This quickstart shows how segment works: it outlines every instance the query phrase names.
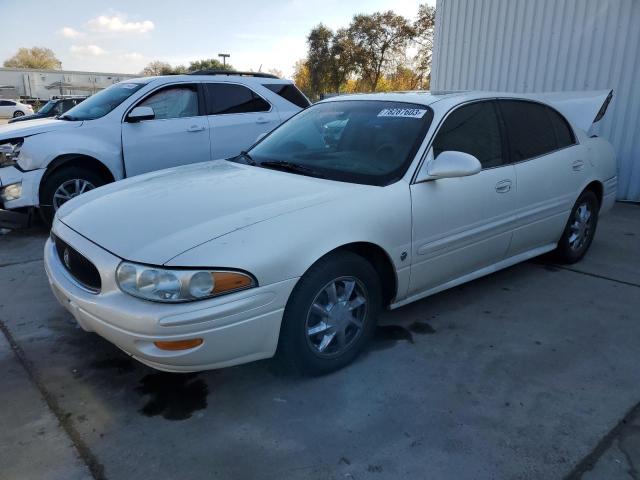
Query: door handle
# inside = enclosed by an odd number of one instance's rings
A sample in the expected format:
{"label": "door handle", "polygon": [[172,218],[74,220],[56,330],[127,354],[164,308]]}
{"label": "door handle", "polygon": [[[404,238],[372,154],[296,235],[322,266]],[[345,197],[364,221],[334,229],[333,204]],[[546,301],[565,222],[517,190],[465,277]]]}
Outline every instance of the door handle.
{"label": "door handle", "polygon": [[191,126],[187,128],[187,132],[199,132],[204,130],[205,128],[204,126],[200,125],[191,125]]}
{"label": "door handle", "polygon": [[581,171],[584,166],[584,161],[580,160],[577,160],[572,163],[572,167],[573,171]]}
{"label": "door handle", "polygon": [[511,181],[511,180],[506,179],[508,180],[503,180],[497,183],[495,187],[496,192],[501,193],[506,193],[510,191],[512,182]]}
{"label": "door handle", "polygon": [[259,117],[256,121],[257,124],[263,124],[268,123],[271,121],[266,117]]}

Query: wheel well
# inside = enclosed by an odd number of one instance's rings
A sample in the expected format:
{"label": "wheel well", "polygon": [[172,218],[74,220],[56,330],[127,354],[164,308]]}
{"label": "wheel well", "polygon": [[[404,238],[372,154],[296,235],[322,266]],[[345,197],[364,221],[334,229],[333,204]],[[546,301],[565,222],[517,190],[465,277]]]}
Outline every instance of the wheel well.
{"label": "wheel well", "polygon": [[603,185],[598,181],[594,181],[592,182],[586,186],[584,190],[589,190],[593,191],[596,195],[598,200],[599,205],[602,205],[603,195]]}
{"label": "wheel well", "polygon": [[332,251],[346,250],[356,254],[366,259],[376,270],[380,279],[383,295],[383,305],[388,306],[395,297],[397,292],[397,278],[394,266],[386,251],[376,244],[365,242],[356,242],[342,246]]}
{"label": "wheel well", "polygon": [[58,157],[51,162],[48,167],[40,184],[40,190],[45,183],[48,177],[54,172],[61,168],[65,168],[71,166],[75,166],[92,170],[98,174],[108,183],[115,181],[114,177],[110,170],[100,161],[88,155],[76,154],[66,154]]}

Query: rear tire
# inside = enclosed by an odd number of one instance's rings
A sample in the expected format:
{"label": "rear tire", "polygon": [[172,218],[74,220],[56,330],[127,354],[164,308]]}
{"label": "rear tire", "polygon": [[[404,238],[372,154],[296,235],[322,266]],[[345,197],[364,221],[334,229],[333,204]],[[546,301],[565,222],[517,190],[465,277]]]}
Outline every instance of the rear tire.
{"label": "rear tire", "polygon": [[373,335],[381,305],[382,298],[380,280],[374,267],[363,258],[351,252],[337,252],[321,259],[306,272],[294,289],[286,305],[278,345],[277,358],[287,371],[316,375],[326,374],[341,368],[352,362],[368,343]]}
{"label": "rear tire", "polygon": [[590,190],[584,190],[573,206],[562,236],[555,251],[555,257],[559,262],[569,264],[574,263],[582,259],[588,250],[594,238],[597,226],[600,205],[596,194]]}
{"label": "rear tire", "polygon": [[24,116],[26,114],[23,112],[18,110],[14,112],[13,117],[14,118],[16,118]]}
{"label": "rear tire", "polygon": [[68,200],[88,191],[98,187],[106,183],[103,177],[97,173],[89,169],[75,166],[68,166],[59,168],[49,175],[40,191],[40,211],[43,221],[51,226],[56,210]]}

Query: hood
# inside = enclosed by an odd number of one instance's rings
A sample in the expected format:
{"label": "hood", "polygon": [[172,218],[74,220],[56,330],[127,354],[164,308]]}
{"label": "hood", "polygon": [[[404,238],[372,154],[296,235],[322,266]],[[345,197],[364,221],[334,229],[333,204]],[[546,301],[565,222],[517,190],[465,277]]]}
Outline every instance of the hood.
{"label": "hood", "polygon": [[43,114],[37,113],[33,113],[35,114],[31,114],[12,118],[7,122],[9,124],[31,120],[45,118],[52,118],[47,116]]}
{"label": "hood", "polygon": [[581,129],[587,132],[593,124],[599,121],[604,115],[613,96],[613,90],[607,89],[608,90],[588,91],[560,92],[529,94],[524,94],[522,97],[540,101],[548,104],[555,108],[565,116],[573,126]]}
{"label": "hood", "polygon": [[24,122],[14,122],[0,126],[0,139],[24,137],[66,128],[75,128],[81,126],[83,122],[81,121],[74,121],[58,120],[50,118],[44,118],[42,119],[35,119]]}
{"label": "hood", "polygon": [[57,218],[75,231],[114,254],[126,260],[161,265],[188,249],[242,228],[284,214],[334,200],[338,197],[364,187],[352,184],[314,178],[219,160],[180,167],[144,175],[111,184],[89,192],[68,202],[58,211]]}

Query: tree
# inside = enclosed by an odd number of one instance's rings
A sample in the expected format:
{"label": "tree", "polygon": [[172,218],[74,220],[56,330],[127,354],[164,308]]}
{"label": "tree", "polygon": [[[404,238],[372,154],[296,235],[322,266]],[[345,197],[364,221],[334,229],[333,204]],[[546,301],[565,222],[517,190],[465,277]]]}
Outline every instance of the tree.
{"label": "tree", "polygon": [[215,59],[203,59],[191,63],[187,69],[188,72],[192,72],[202,70],[235,70],[230,64],[225,64]]}
{"label": "tree", "polygon": [[142,70],[141,74],[145,76],[171,75],[175,73],[173,67],[169,63],[160,61],[151,62]]}
{"label": "tree", "polygon": [[296,62],[294,66],[293,80],[296,85],[307,97],[312,98],[316,98],[311,88],[310,73],[307,63],[306,59],[301,59]]}
{"label": "tree", "polygon": [[310,89],[315,98],[329,89],[330,77],[332,59],[331,50],[332,41],[334,36],[333,31],[322,24],[313,28],[307,37],[308,49],[306,64],[309,70]]}
{"label": "tree", "polygon": [[363,81],[371,91],[375,91],[382,74],[396,66],[398,58],[404,60],[406,49],[409,43],[416,35],[416,31],[406,18],[391,11],[377,12],[370,15],[359,14],[354,17],[348,29],[348,33],[353,43],[353,60],[358,69]]}
{"label": "tree", "polygon": [[4,61],[4,67],[13,68],[49,69],[60,69],[62,66],[61,62],[59,61],[52,50],[44,47],[34,47],[30,48],[20,48],[17,53],[10,58]]}
{"label": "tree", "polygon": [[280,70],[276,68],[272,68],[268,70],[267,69],[267,73],[277,76],[279,78],[284,78],[284,73]]}
{"label": "tree", "polygon": [[416,32],[416,36],[414,40],[417,47],[417,53],[415,58],[417,71],[420,79],[419,83],[423,87],[428,86],[430,78],[433,44],[435,28],[435,8],[422,3],[419,7],[417,18],[414,23],[414,28]]}

